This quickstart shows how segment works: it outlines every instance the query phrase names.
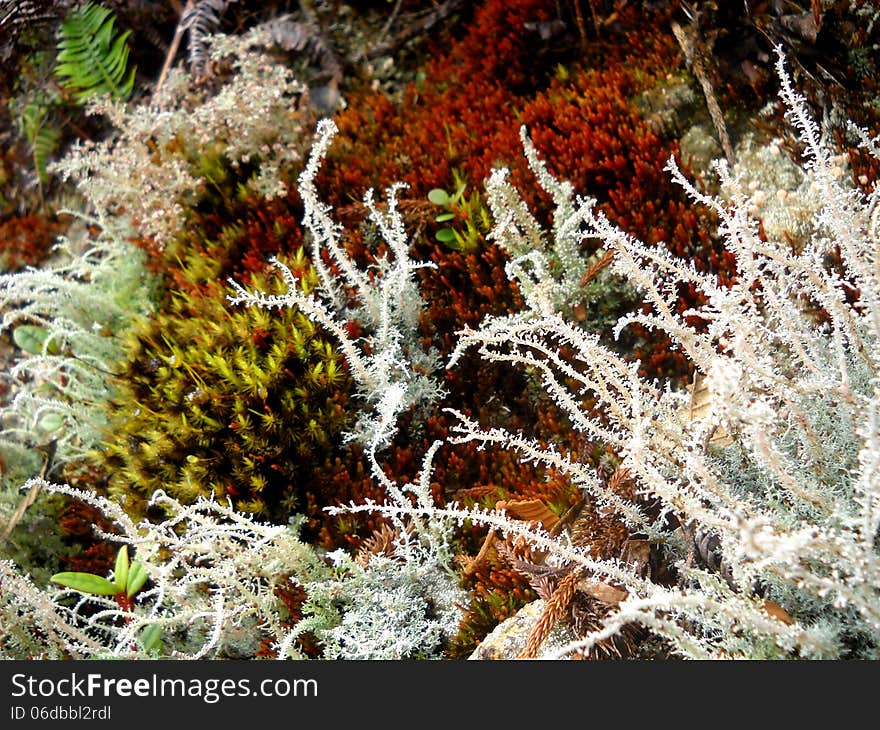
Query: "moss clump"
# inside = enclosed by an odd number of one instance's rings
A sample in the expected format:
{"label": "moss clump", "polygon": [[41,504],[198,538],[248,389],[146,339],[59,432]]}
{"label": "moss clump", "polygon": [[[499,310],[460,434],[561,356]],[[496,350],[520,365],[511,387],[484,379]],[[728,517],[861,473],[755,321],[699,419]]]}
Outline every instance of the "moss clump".
{"label": "moss clump", "polygon": [[[292,307],[278,312],[230,307],[222,284],[176,289],[162,312],[134,335],[117,397],[111,402],[111,424],[102,458],[108,467],[110,494],[125,501],[127,511],[145,515],[148,497],[158,488],[187,504],[200,496],[231,500],[237,509],[275,520],[286,520],[300,503],[316,503],[315,499],[301,499],[316,467],[324,462],[348,422],[345,408],[351,383],[339,353],[307,317]],[[300,277],[302,289],[308,294],[316,285],[316,277],[301,249],[286,262]],[[181,276],[193,283],[205,281],[205,259],[198,257],[182,264]],[[254,274],[251,284],[267,292],[280,285],[273,276]]]}

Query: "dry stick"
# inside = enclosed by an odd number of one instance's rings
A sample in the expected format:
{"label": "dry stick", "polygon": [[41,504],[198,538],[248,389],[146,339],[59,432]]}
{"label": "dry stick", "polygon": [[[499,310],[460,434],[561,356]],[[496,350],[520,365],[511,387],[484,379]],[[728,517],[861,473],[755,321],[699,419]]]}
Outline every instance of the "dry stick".
{"label": "dry stick", "polygon": [[19,504],[9,520],[0,538],[0,542],[5,542],[23,516],[25,512],[35,501],[40,491],[43,482],[46,478],[52,464],[57,444],[57,440],[53,440],[46,445],[37,448],[44,452],[44,462],[38,476],[39,481],[36,481],[22,501]]}
{"label": "dry stick", "polygon": [[396,36],[386,41],[377,43],[369,48],[365,54],[366,58],[373,58],[377,56],[390,54],[417,35],[429,33],[434,27],[453,14],[460,6],[464,4],[464,0],[447,0],[441,4],[436,6],[424,20],[404,27]]}
{"label": "dry stick", "polygon": [[393,24],[400,10],[402,4],[402,0],[397,0],[386,22],[382,28],[377,39],[377,43],[382,43]]}
{"label": "dry stick", "polygon": [[706,101],[708,110],[726,158],[732,166],[735,161],[735,156],[721,109],[717,101],[712,83],[703,64],[703,58],[706,54],[704,46],[696,36],[696,31],[692,28],[687,31],[677,23],[672,23],[672,30],[685,56],[687,62],[701,85]]}
{"label": "dry stick", "polygon": [[491,528],[486,536],[482,545],[476,557],[474,558],[465,566],[463,571],[464,575],[472,575],[476,570],[479,565],[486,557],[497,539],[495,529]]}
{"label": "dry stick", "polygon": [[[579,32],[581,49],[586,51],[587,43],[587,39],[584,19],[579,0],[574,0],[573,4],[575,13],[576,24]],[[592,0],[589,0],[588,4],[590,9],[591,17],[597,37],[600,33],[600,26]]]}
{"label": "dry stick", "polygon": [[609,249],[596,261],[589,267],[580,280],[580,287],[586,286],[591,281],[604,269],[613,261],[615,254],[615,249]]}
{"label": "dry stick", "polygon": [[549,534],[554,537],[558,537],[566,527],[570,527],[579,516],[581,511],[586,507],[587,501],[585,497],[581,497],[574,505],[570,506],[553,527],[549,530]]}
{"label": "dry stick", "polygon": [[176,28],[174,37],[170,46],[154,92],[154,98],[158,96],[176,55],[185,29],[181,24],[194,4],[194,0],[188,0],[181,13],[179,22]]}

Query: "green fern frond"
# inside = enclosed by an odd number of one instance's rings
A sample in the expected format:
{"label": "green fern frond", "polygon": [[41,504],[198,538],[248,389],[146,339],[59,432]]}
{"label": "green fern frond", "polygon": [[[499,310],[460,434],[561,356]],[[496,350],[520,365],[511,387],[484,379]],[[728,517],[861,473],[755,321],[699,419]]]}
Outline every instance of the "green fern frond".
{"label": "green fern frond", "polygon": [[47,165],[49,157],[56,151],[61,134],[58,129],[47,122],[49,107],[43,100],[32,100],[26,104],[19,120],[19,125],[30,146],[35,169],[42,184],[47,183],[48,179]]}
{"label": "green fern frond", "polygon": [[42,184],[46,184],[49,179],[49,174],[47,170],[47,166],[49,159],[58,147],[59,141],[61,136],[59,130],[54,127],[48,126],[42,126],[35,134],[32,144],[32,153],[34,165],[36,171]]}
{"label": "green fern frond", "polygon": [[115,99],[126,100],[130,95],[134,87],[135,68],[128,69],[129,48],[126,42],[132,31],[117,33],[114,28],[115,17],[110,9],[90,2],[83,6],[70,12],[62,23],[55,74],[64,79],[63,84],[73,91],[77,100],[81,102],[94,95],[107,93]]}

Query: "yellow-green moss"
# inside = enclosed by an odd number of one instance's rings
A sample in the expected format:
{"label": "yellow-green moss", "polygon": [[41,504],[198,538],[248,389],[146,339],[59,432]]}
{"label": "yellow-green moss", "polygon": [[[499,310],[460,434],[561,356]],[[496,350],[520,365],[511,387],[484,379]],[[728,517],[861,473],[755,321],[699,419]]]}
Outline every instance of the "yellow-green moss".
{"label": "yellow-green moss", "polygon": [[[118,396],[111,404],[112,417],[103,457],[108,468],[110,494],[126,501],[126,509],[136,514],[145,512],[147,499],[158,488],[187,503],[201,496],[230,499],[238,509],[283,521],[296,510],[301,488],[309,481],[310,473],[337,442],[347,421],[345,406],[351,381],[335,348],[306,316],[292,308],[271,312],[257,308],[236,308],[228,304],[223,284],[199,285],[203,271],[199,261],[183,263],[182,274],[194,287],[173,292],[165,309],[135,333]],[[307,292],[315,285],[314,273],[300,249],[288,264],[302,275],[301,284]],[[265,291],[279,285],[269,277],[257,273],[252,283]]]}

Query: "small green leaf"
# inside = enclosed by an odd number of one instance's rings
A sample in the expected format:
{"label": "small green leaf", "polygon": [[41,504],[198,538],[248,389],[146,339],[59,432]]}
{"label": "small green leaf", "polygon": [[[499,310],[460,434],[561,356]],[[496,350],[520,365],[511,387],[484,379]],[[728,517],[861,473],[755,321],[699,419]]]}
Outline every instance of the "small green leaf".
{"label": "small green leaf", "polygon": [[149,575],[144,566],[141,562],[135,561],[130,567],[128,572],[127,581],[126,593],[129,598],[133,597],[143,586],[149,577]]}
{"label": "small green leaf", "polygon": [[63,572],[53,575],[50,579],[51,581],[80,592],[96,595],[114,595],[118,592],[116,586],[105,578],[90,573],[70,572]]}
{"label": "small green leaf", "polygon": [[[45,328],[35,325],[20,325],[13,330],[13,340],[18,347],[27,352],[35,355],[42,354],[46,341],[49,336],[48,332]],[[46,351],[50,354],[56,355],[60,352],[56,343],[51,341]]]}
{"label": "small green leaf", "polygon": [[487,209],[481,207],[480,212],[480,221],[482,226],[484,230],[488,230],[491,226],[492,222]]}
{"label": "small green leaf", "polygon": [[455,233],[451,228],[444,228],[439,230],[436,234],[436,239],[444,243],[449,243],[455,241],[456,238]]}
{"label": "small green leaf", "polygon": [[129,570],[129,562],[127,545],[122,545],[116,557],[114,572],[114,582],[118,593],[126,590]]}
{"label": "small green leaf", "polygon": [[154,649],[161,649],[162,627],[157,624],[151,624],[144,627],[140,634],[140,641],[142,648],[145,653],[149,653]]}
{"label": "small green leaf", "polygon": [[454,213],[449,212],[445,213],[439,215],[435,217],[435,222],[443,222],[454,219],[456,217]]}
{"label": "small green leaf", "polygon": [[436,205],[445,206],[449,204],[450,198],[447,192],[443,189],[435,188],[428,193],[428,200]]}
{"label": "small green leaf", "polygon": [[44,415],[37,424],[38,429],[47,434],[58,430],[64,424],[64,418],[61,414],[52,412]]}

